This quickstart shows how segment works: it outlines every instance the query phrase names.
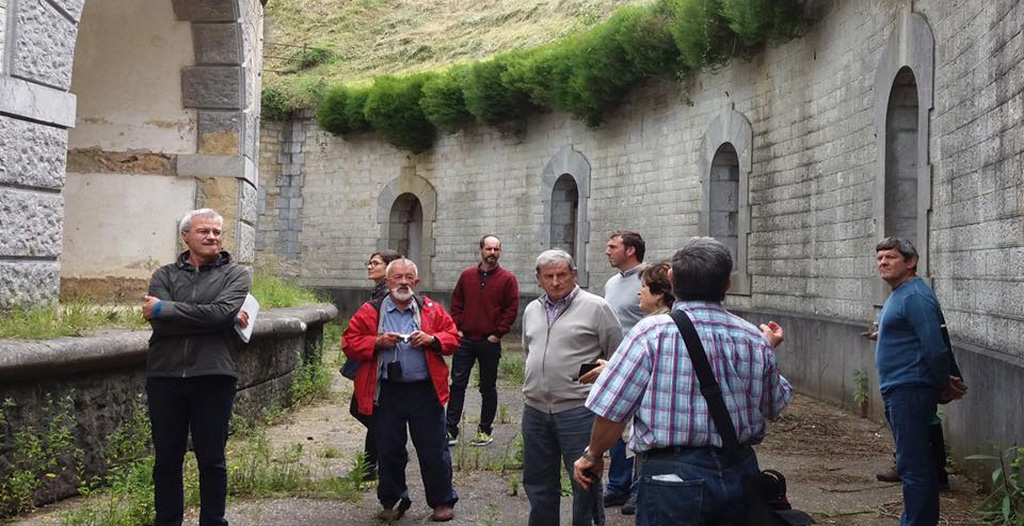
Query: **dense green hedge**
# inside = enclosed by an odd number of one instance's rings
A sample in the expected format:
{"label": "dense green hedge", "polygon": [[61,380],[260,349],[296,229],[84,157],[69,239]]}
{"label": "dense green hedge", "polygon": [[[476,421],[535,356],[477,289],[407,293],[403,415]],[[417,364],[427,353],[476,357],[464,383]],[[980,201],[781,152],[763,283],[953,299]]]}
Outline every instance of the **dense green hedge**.
{"label": "dense green hedge", "polygon": [[[614,108],[635,85],[651,77],[682,78],[699,70],[718,67],[734,57],[750,57],[767,42],[783,41],[797,36],[804,22],[798,0],[656,0],[651,5],[622,7],[609,19],[590,30],[539,48],[502,54],[485,61],[454,67],[441,73],[423,73],[402,77],[384,76],[376,78],[372,86],[357,88],[335,85],[325,92],[315,112],[319,125],[336,135],[369,130],[379,131],[390,143],[417,153],[430,148],[438,131],[453,132],[472,120],[489,125],[521,119],[535,109],[550,109],[567,112],[594,126],[599,125],[609,109]],[[264,92],[264,116],[281,115],[287,111],[267,104],[278,100]]]}

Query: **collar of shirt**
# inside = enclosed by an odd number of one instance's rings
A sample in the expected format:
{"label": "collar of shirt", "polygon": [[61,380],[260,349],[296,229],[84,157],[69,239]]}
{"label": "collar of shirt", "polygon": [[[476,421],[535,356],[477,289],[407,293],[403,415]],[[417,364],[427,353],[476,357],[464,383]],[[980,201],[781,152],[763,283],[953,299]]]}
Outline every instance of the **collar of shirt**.
{"label": "collar of shirt", "polygon": [[482,263],[478,263],[477,268],[480,281],[481,288],[485,285],[489,277],[493,276],[500,268],[499,264],[496,263],[494,268],[489,271],[485,271],[482,266]]}
{"label": "collar of shirt", "polygon": [[707,301],[703,300],[679,300],[674,303],[671,310],[687,310],[700,307],[717,309],[720,310],[724,310],[722,307],[720,302]]}
{"label": "collar of shirt", "polygon": [[560,300],[552,302],[545,293],[544,297],[543,295],[545,308],[549,324],[553,323],[569,305],[578,294],[581,289],[577,284],[572,291],[562,298]]}
{"label": "collar of shirt", "polygon": [[639,263],[638,265],[628,270],[623,271],[621,270],[618,271],[622,277],[628,277],[638,272],[644,266],[643,263]]}

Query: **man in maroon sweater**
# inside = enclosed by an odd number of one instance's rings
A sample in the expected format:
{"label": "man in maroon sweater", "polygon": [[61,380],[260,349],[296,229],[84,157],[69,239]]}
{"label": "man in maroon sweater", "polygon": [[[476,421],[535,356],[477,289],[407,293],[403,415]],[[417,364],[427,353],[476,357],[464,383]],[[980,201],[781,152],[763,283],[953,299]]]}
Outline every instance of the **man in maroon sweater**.
{"label": "man in maroon sweater", "polygon": [[519,290],[515,276],[498,265],[502,244],[496,236],[486,235],[479,242],[480,263],[465,270],[455,286],[451,304],[451,314],[459,331],[461,342],[452,362],[452,377],[449,403],[447,409],[447,424],[449,445],[456,445],[467,385],[475,361],[479,361],[480,392],[483,401],[477,435],[469,442],[473,446],[484,446],[492,442],[492,426],[497,409],[496,381],[501,351],[500,338],[509,331],[518,314]]}

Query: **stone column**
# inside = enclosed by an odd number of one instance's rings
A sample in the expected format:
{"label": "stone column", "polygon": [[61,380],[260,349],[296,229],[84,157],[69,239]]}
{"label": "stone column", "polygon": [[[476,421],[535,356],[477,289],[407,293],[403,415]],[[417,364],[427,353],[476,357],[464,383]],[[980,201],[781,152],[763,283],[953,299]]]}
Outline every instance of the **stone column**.
{"label": "stone column", "polygon": [[75,96],[69,93],[72,60],[82,0],[9,2],[0,0],[0,308],[41,303],[55,299],[58,291],[63,221],[63,202],[60,192],[64,182],[68,128],[75,123]]}

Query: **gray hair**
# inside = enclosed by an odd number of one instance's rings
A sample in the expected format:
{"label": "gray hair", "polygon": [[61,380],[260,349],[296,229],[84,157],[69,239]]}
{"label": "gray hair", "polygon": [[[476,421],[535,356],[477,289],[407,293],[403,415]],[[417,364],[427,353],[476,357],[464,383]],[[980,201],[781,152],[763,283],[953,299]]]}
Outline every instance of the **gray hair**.
{"label": "gray hair", "polygon": [[414,274],[418,279],[418,268],[416,264],[410,259],[404,257],[400,257],[393,260],[387,264],[386,269],[386,276],[390,276],[393,267],[398,266],[411,266],[414,272]]}
{"label": "gray hair", "polygon": [[539,255],[536,261],[536,270],[539,274],[542,268],[562,262],[564,262],[568,265],[568,269],[571,271],[576,269],[576,267],[572,256],[562,249],[551,249],[543,252]]}
{"label": "gray hair", "polygon": [[673,256],[671,262],[673,277],[673,291],[677,300],[698,300],[720,302],[724,299],[733,266],[732,256],[728,248],[716,239],[709,237],[692,237]]}
{"label": "gray hair", "polygon": [[900,253],[907,262],[919,259],[919,254],[915,247],[907,238],[888,237],[877,244],[875,248],[876,252],[895,249]]}
{"label": "gray hair", "polygon": [[223,225],[223,217],[217,212],[208,208],[203,208],[190,211],[182,218],[179,224],[179,232],[183,234],[191,231],[193,219],[197,217],[213,219],[219,220]]}

